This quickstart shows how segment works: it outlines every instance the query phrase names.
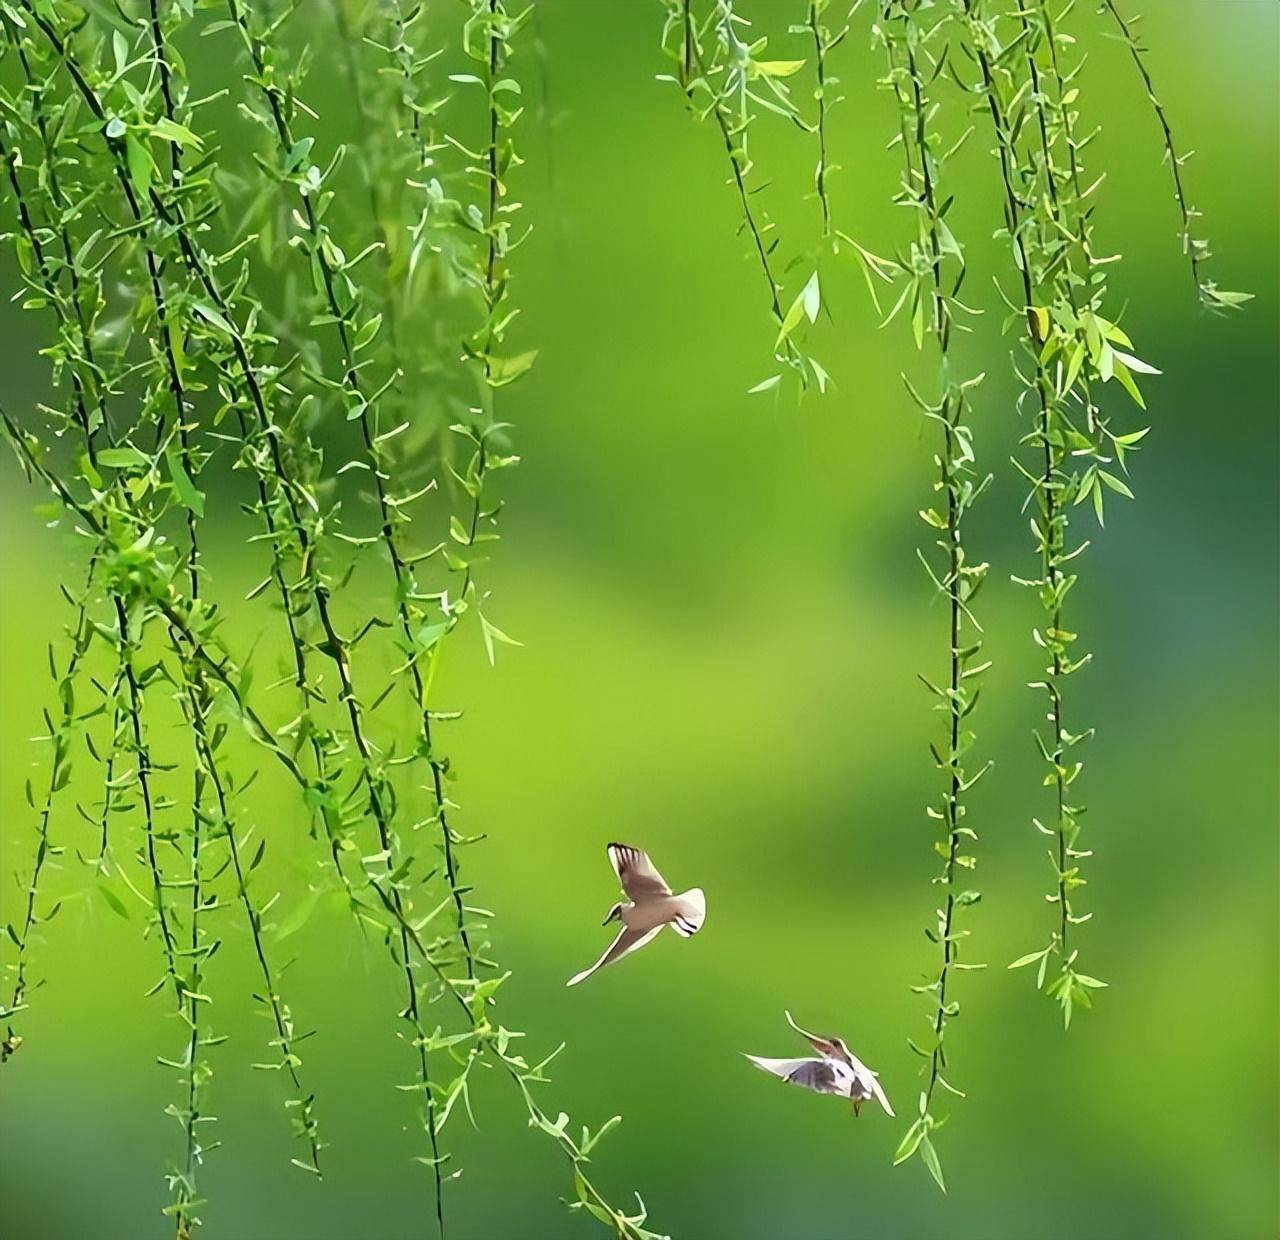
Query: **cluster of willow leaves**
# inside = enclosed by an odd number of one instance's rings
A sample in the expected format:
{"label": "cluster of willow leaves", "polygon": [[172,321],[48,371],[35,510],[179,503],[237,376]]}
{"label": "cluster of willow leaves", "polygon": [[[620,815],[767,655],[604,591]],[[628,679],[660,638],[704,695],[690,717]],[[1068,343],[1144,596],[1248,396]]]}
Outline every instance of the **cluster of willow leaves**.
{"label": "cluster of willow leaves", "polygon": [[[0,112],[4,236],[21,274],[20,302],[41,323],[52,396],[32,408],[4,408],[3,427],[22,471],[49,492],[43,515],[65,531],[66,634],[51,643],[42,768],[26,783],[33,844],[23,903],[5,911],[4,1071],[21,1071],[24,1012],[58,997],[40,975],[40,946],[59,909],[42,892],[51,868],[74,868],[101,897],[101,915],[133,918],[158,962],[151,1002],[175,1012],[182,1037],[163,1050],[177,1123],[167,1209],[179,1238],[196,1228],[221,1055],[246,1054],[285,1083],[298,1169],[320,1175],[327,1143],[276,950],[278,929],[308,911],[281,907],[258,873],[266,849],[304,850],[376,947],[402,995],[386,1020],[401,1029],[440,1232],[447,1230],[450,1121],[466,1109],[477,1063],[496,1069],[567,1164],[571,1205],[620,1237],[650,1237],[644,1206],[609,1201],[590,1172],[600,1136],[543,1103],[548,1071],[499,1013],[504,972],[487,944],[488,913],[465,879],[466,807],[451,796],[448,711],[432,689],[459,631],[475,629],[490,655],[511,639],[496,620],[484,573],[500,534],[500,474],[518,462],[503,393],[535,364],[537,325],[519,320],[521,144],[537,5],[472,0],[427,8],[416,0],[3,0]],[[931,435],[934,502],[922,512],[921,563],[946,604],[927,690],[938,713],[931,743],[933,852],[920,866],[936,897],[934,981],[917,988],[926,1012],[911,1045],[923,1063],[918,1103],[897,1152],[945,1183],[935,1137],[957,1083],[946,1046],[967,969],[978,843],[966,820],[966,797],[986,770],[976,733],[984,668],[981,587],[991,568],[967,550],[966,522],[996,468],[1020,471],[1027,503],[1007,518],[1030,531],[1024,564],[1001,565],[1038,597],[1044,801],[1028,811],[1050,854],[1043,940],[1016,962],[1070,1022],[1105,983],[1086,971],[1078,943],[1088,846],[1081,836],[1083,748],[1091,729],[1073,710],[1071,677],[1090,660],[1072,629],[1072,594],[1111,496],[1130,497],[1128,461],[1147,433],[1142,381],[1155,372],[1117,319],[1113,257],[1094,251],[1093,216],[1104,200],[1080,66],[1098,38],[1121,38],[1168,163],[1180,241],[1201,304],[1222,311],[1247,300],[1212,283],[1183,162],[1131,20],[1110,0],[768,0],[795,9],[785,48],[755,37],[746,0],[665,0],[653,6],[654,65],[673,88],[654,105],[684,107],[720,167],[777,341],[756,399],[839,400],[805,333],[823,310],[823,271],[856,262],[889,330],[909,330],[923,359],[903,388]],[[828,111],[840,103],[840,49],[851,38],[874,42],[899,120],[900,183],[876,189],[901,205],[902,233],[882,257],[840,229],[841,165],[857,155],[828,147]],[[813,235],[783,264],[751,148],[757,125],[779,125],[812,152],[813,181],[788,190],[811,200]],[[1002,269],[972,273],[951,225],[949,159],[962,141],[982,146],[999,196]],[[358,143],[338,148],[307,101],[307,24],[334,23],[344,54],[344,105],[360,119]],[[959,332],[984,332],[991,367],[1014,366],[1024,435],[1017,444],[982,442],[982,374],[961,372],[952,348]],[[201,548],[210,522],[236,522],[261,564],[258,585],[235,594],[207,568]],[[262,982],[256,996],[209,993],[207,965],[233,919],[248,931]],[[276,766],[297,788],[295,817],[265,832],[252,814],[253,769]],[[270,1016],[267,1047],[223,1046],[218,1008],[253,1001]],[[289,665],[267,665],[225,631],[229,608],[284,636]],[[976,275],[1002,290],[1005,322],[975,322],[964,287]],[[72,765],[93,770],[97,797],[68,804]],[[241,762],[245,735],[261,762]]]}

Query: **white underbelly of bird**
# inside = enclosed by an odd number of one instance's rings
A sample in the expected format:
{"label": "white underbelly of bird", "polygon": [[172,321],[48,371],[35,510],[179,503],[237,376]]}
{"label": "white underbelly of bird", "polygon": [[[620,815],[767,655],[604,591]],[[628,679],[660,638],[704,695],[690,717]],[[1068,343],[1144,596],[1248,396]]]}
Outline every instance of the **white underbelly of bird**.
{"label": "white underbelly of bird", "polygon": [[677,919],[696,915],[701,889],[694,889],[685,893],[648,900],[641,904],[634,903],[623,905],[619,914],[622,924],[631,930],[646,931],[657,929],[669,924],[675,929]]}
{"label": "white underbelly of bird", "polygon": [[854,1114],[859,1114],[863,1102],[874,1098],[888,1115],[893,1116],[894,1112],[877,1074],[851,1053],[846,1043],[839,1037],[813,1034],[796,1025],[789,1012],[784,1012],[787,1022],[819,1052],[818,1057],[788,1059],[768,1058],[747,1054],[747,1058],[758,1068],[794,1085],[816,1092],[846,1097],[852,1102]]}

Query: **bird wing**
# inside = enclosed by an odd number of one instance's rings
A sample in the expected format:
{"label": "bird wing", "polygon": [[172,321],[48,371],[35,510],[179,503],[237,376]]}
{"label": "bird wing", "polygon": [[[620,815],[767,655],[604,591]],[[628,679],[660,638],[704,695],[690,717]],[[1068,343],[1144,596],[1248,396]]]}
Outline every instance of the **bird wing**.
{"label": "bird wing", "polygon": [[627,927],[623,928],[610,946],[595,964],[573,976],[565,985],[572,986],[584,980],[600,968],[645,945],[659,933],[661,926],[646,930],[638,930]]}
{"label": "bird wing", "polygon": [[704,893],[699,887],[672,898],[672,905],[674,915],[670,923],[677,932],[684,937],[691,937],[701,929],[706,917],[706,906]]}
{"label": "bird wing", "polygon": [[866,1097],[874,1097],[891,1118],[895,1114],[885,1092],[879,1082],[877,1074],[866,1066],[862,1061],[850,1053],[848,1057],[856,1081]]}
{"label": "bird wing", "polygon": [[783,1011],[786,1019],[790,1026],[810,1043],[821,1055],[842,1058],[848,1058],[847,1050],[842,1056],[843,1045],[837,1039],[828,1038],[807,1031],[796,1024],[789,1011]]}
{"label": "bird wing", "polygon": [[795,1085],[825,1094],[845,1094],[847,1088],[842,1084],[835,1062],[824,1058],[772,1059],[753,1056],[748,1054],[747,1058],[757,1067]]}
{"label": "bird wing", "polygon": [[610,843],[607,847],[609,858],[624,892],[634,901],[647,896],[671,895],[671,889],[644,851],[622,843]]}
{"label": "bird wing", "polygon": [[889,1101],[885,1092],[878,1079],[874,1074],[870,1074],[868,1078],[871,1090],[874,1096],[888,1115],[894,1117],[895,1113]]}

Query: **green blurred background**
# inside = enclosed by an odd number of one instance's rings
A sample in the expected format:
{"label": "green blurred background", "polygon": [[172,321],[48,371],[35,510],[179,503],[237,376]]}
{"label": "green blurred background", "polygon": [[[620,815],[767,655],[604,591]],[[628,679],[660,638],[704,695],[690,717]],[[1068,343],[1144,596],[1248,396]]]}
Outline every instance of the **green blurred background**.
{"label": "green blurred background", "polygon": [[[812,344],[839,386],[800,407],[744,394],[765,373],[771,334],[714,132],[687,117],[657,47],[660,6],[637,0],[541,1],[517,193],[535,230],[516,268],[522,345],[541,348],[537,368],[504,399],[524,463],[505,478],[506,537],[489,575],[494,619],[525,644],[488,668],[475,630],[457,638],[445,695],[467,712],[451,735],[463,829],[489,835],[466,859],[505,966],[504,1016],[543,1049],[567,1039],[547,1104],[594,1123],[620,1112],[626,1123],[602,1145],[598,1176],[617,1198],[638,1187],[659,1227],[681,1237],[1273,1237],[1277,1230],[1277,76],[1280,10],[1271,0],[1151,0],[1145,25],[1153,70],[1176,125],[1222,285],[1258,294],[1242,315],[1213,319],[1196,308],[1153,118],[1122,46],[1095,38],[1081,87],[1088,115],[1105,123],[1089,166],[1108,173],[1096,219],[1099,249],[1125,254],[1111,283],[1139,352],[1166,372],[1147,384],[1153,431],[1133,465],[1136,504],[1115,504],[1084,565],[1071,616],[1095,664],[1072,684],[1069,725],[1097,725],[1082,786],[1090,861],[1082,965],[1111,984],[1068,1036],[1030,978],[1002,966],[1046,937],[1048,865],[1030,819],[1044,804],[1032,745],[1035,601],[1008,576],[1029,571],[1031,546],[1009,457],[1019,430],[996,312],[966,348],[989,376],[976,401],[977,447],[999,482],[974,516],[972,543],[995,566],[983,604],[993,667],[977,718],[980,752],[997,763],[972,803],[981,845],[971,956],[993,967],[961,977],[951,1076],[968,1093],[939,1139],[951,1193],[939,1195],[920,1164],[889,1165],[905,1123],[785,1088],[752,1071],[738,1053],[796,1054],[781,1014],[843,1035],[879,1072],[902,1117],[913,1113],[918,1061],[905,1046],[924,1009],[907,988],[935,965],[922,931],[932,906],[930,703],[914,676],[938,668],[946,620],[915,560],[933,448],[897,377],[920,367],[902,322],[880,332],[853,267],[823,267],[829,307]],[[203,1173],[208,1237],[412,1237],[429,1231],[429,1185],[405,1094],[410,1059],[389,1018],[398,1000],[381,951],[325,907],[278,951],[296,956],[286,986],[299,1022],[328,1152],[322,1184],[292,1169],[276,1079],[251,1072],[266,1032],[243,998],[256,981],[246,938],[229,917],[212,980],[216,1025],[233,1040],[213,1056],[218,1138]],[[48,889],[70,899],[33,954],[47,981],[23,1026],[28,1042],[0,1076],[0,1233],[17,1238],[157,1237],[179,1127],[163,1114],[174,1081],[154,1063],[180,1036],[162,1001],[142,998],[158,973],[156,948],[81,886],[73,857]],[[40,497],[4,464],[2,919],[12,918],[34,839],[21,785],[45,752],[29,742],[48,692],[43,647],[69,618],[57,590],[68,548],[31,510]],[[556,1201],[568,1185],[550,1143],[526,1131],[504,1084],[481,1082],[477,1129],[452,1132],[462,1177],[448,1189],[455,1237],[589,1235]],[[892,114],[863,14],[837,60],[845,101],[833,115],[837,221],[874,249],[892,253],[911,225],[887,202],[898,177]],[[688,944],[672,935],[571,992],[562,983],[607,941],[598,921],[615,897],[603,845],[615,837],[647,847],[673,883],[707,889],[707,930]],[[769,210],[792,247],[813,235],[812,148],[779,121],[755,132]],[[954,231],[969,245],[975,300],[991,307],[998,205],[984,139],[960,156]],[[44,385],[39,316],[4,310],[6,402],[19,408]],[[289,791],[265,778],[255,810],[269,839],[304,839]],[[802,4],[749,5],[781,57],[805,54],[786,28]],[[301,845],[270,872],[292,902],[305,890],[317,858]],[[262,574],[229,537],[211,553],[231,586]],[[323,57],[309,96],[322,113],[344,110]],[[54,829],[71,846],[89,829],[64,812]],[[246,649],[263,613],[232,618]]]}

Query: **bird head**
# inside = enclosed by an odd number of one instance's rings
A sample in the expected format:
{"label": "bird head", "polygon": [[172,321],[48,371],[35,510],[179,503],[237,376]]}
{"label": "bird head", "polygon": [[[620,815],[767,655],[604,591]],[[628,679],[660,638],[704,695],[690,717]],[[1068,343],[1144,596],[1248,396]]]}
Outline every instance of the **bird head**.
{"label": "bird head", "polygon": [[603,921],[601,925],[607,925],[612,921],[617,920],[621,920],[621,916],[623,905],[619,902],[613,906]]}

